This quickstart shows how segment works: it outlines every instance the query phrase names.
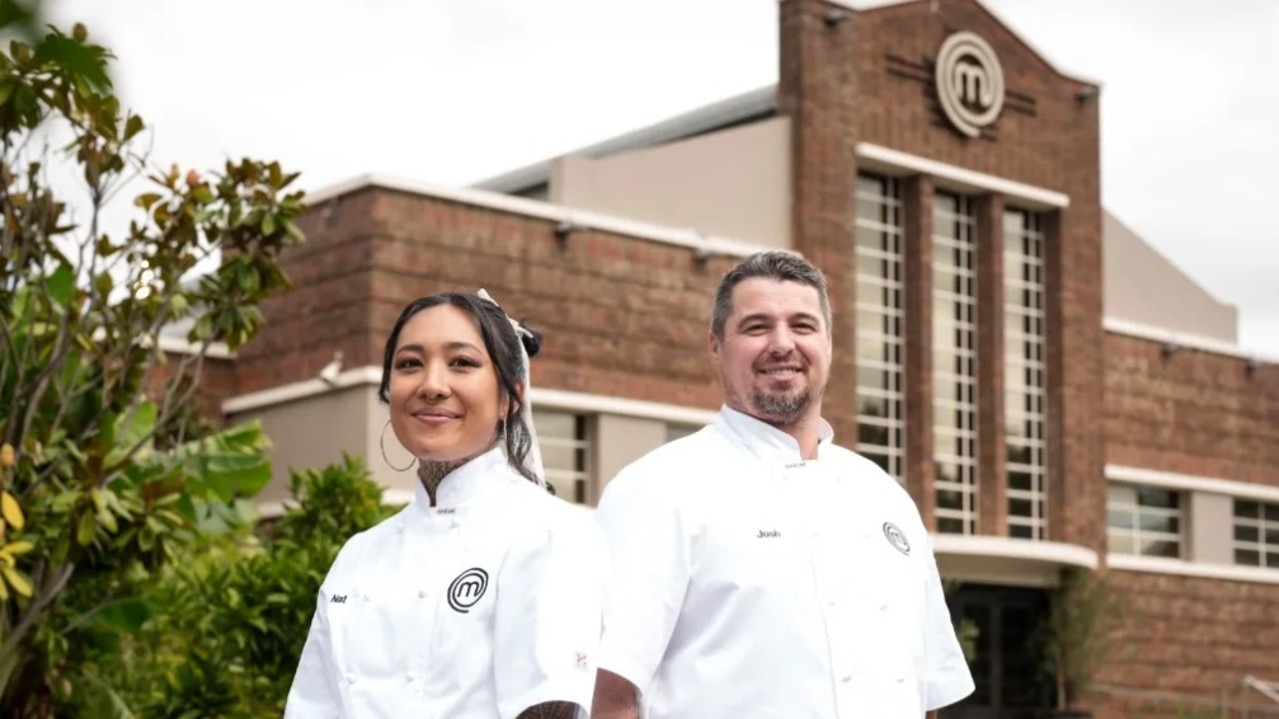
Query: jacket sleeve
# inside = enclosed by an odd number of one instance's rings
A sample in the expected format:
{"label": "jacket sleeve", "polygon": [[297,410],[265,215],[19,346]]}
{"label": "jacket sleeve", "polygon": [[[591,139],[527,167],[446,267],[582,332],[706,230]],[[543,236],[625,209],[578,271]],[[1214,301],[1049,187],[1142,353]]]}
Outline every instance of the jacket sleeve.
{"label": "jacket sleeve", "polygon": [[603,583],[607,560],[605,545],[595,524],[585,514],[564,516],[562,524],[537,531],[507,556],[498,579],[494,634],[494,673],[500,718],[512,719],[531,706],[548,702],[569,702],[579,706],[578,716],[584,716],[589,709],[594,689],[597,650],[602,624]]}
{"label": "jacket sleeve", "polygon": [[652,467],[631,465],[606,487],[599,504],[596,518],[608,542],[610,561],[610,574],[606,592],[605,627],[600,653],[600,667],[629,681],[642,695],[649,689],[681,613],[691,574],[691,551],[684,520],[669,493],[664,492]]}
{"label": "jacket sleeve", "polygon": [[322,587],[317,596],[317,604],[293,681],[286,702],[284,719],[339,719],[342,715],[336,671],[333,662],[331,635],[325,612],[328,599]]}
{"label": "jacket sleeve", "polygon": [[925,595],[926,631],[926,686],[925,709],[931,711],[956,703],[974,691],[974,682],[965,658],[962,652],[944,595],[930,540],[927,544],[928,573]]}

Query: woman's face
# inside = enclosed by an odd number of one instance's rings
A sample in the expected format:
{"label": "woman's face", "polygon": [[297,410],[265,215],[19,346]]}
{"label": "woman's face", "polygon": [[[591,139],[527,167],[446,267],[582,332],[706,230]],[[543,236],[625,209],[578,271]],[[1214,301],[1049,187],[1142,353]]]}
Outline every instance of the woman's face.
{"label": "woman's face", "polygon": [[501,398],[499,378],[493,361],[487,351],[476,320],[467,312],[447,303],[418,311],[402,328],[392,359],[388,394],[391,423],[399,442],[418,459],[430,461],[455,461],[472,457],[489,449],[496,440],[498,422],[504,417],[507,402]]}

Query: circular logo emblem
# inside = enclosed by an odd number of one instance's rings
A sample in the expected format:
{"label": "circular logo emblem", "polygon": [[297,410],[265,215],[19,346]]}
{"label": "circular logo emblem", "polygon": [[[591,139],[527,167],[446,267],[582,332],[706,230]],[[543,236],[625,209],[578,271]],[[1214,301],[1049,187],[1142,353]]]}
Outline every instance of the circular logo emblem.
{"label": "circular logo emblem", "polygon": [[449,586],[447,594],[449,606],[456,611],[462,613],[468,613],[469,609],[477,603],[484,594],[488,586],[489,578],[485,570],[478,568],[471,568],[463,572],[453,580]]}
{"label": "circular logo emblem", "polygon": [[993,123],[1002,110],[1005,97],[1005,82],[1001,66],[992,48],[985,40],[971,32],[958,32],[948,37],[939,49],[935,69],[935,81],[942,110],[951,123],[961,132],[970,137],[979,137],[981,128]]}
{"label": "circular logo emblem", "polygon": [[890,522],[883,523],[883,531],[890,544],[905,555],[909,555],[910,551],[910,545],[905,535],[897,526]]}

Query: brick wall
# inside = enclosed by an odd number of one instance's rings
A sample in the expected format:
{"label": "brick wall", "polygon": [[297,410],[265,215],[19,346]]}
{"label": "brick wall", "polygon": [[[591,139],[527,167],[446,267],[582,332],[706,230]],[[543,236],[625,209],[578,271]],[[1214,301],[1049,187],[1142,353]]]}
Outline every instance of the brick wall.
{"label": "brick wall", "polygon": [[298,224],[308,239],[302,245],[286,251],[280,263],[293,283],[293,289],[263,302],[261,311],[266,321],[261,333],[240,350],[236,363],[238,392],[246,393],[312,378],[341,350],[346,368],[380,363],[379,354],[373,353],[369,320],[369,304],[372,293],[370,278],[374,234],[379,228],[373,215],[377,193],[364,189],[324,202],[301,217]]}
{"label": "brick wall", "polygon": [[1279,486],[1279,366],[1265,365],[1252,369],[1241,359],[1188,349],[1164,357],[1161,343],[1109,333],[1106,340],[1105,407],[1105,431],[1108,463]]}
{"label": "brick wall", "polygon": [[236,369],[234,360],[215,358],[206,356],[197,368],[194,358],[184,354],[165,352],[165,363],[155,365],[147,378],[148,394],[159,402],[165,388],[176,374],[183,371],[197,380],[192,398],[199,413],[204,417],[219,424],[223,417],[221,410],[222,401],[236,394]]}
{"label": "brick wall", "polygon": [[402,308],[415,298],[449,289],[486,289],[509,311],[545,334],[542,351],[533,363],[534,386],[715,408],[721,395],[710,368],[706,339],[715,285],[736,258],[695,259],[692,250],[595,230],[574,232],[561,244],[550,221],[386,189],[369,188],[319,204],[301,220],[309,242],[288,252],[283,261],[296,289],[265,304],[266,330],[240,353],[240,393],[310,378],[341,348],[347,367],[381,363],[385,340]]}
{"label": "brick wall", "polygon": [[[1109,666],[1100,673],[1096,681],[1110,690],[1096,699],[1099,719],[1148,716],[1175,716],[1179,705],[1185,708],[1214,709],[1223,688],[1230,690],[1229,699],[1237,702],[1243,676],[1252,675],[1262,680],[1279,681],[1279,624],[1275,620],[1275,608],[1279,606],[1279,585],[1231,581],[1113,570],[1108,575],[1124,598],[1125,626],[1118,636]],[[1279,709],[1253,690],[1250,698],[1260,707],[1268,705],[1273,715],[1256,713],[1252,716],[1279,716]],[[1219,716],[1214,710],[1204,716]]]}

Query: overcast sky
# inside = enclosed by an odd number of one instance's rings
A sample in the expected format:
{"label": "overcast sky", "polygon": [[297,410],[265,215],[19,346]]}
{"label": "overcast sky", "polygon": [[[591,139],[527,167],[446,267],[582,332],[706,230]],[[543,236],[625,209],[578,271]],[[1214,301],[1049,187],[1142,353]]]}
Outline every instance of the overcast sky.
{"label": "overcast sky", "polygon": [[[219,0],[50,0],[55,18],[80,20],[119,57],[115,77],[124,99],[155,128],[155,159],[189,166],[217,167],[227,155],[280,159],[312,190],[369,171],[440,184],[463,185],[580,147],[777,80],[777,0]],[[1241,344],[1279,358],[1279,0],[985,0],[989,6],[1063,71],[1102,81],[1102,198],[1107,207],[1218,298],[1239,306]]]}

